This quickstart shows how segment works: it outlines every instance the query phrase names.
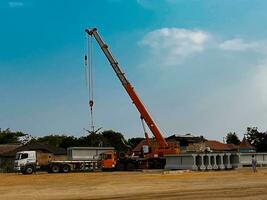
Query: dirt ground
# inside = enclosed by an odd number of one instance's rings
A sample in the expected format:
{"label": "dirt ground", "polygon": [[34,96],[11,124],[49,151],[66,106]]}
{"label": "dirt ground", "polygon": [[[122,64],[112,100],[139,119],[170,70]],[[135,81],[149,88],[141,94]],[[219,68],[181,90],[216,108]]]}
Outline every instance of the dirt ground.
{"label": "dirt ground", "polygon": [[257,173],[253,173],[249,167],[237,170],[209,172],[194,172],[186,171],[180,172],[176,171],[166,172],[97,172],[79,173],[57,174],[38,173],[31,175],[9,174],[0,174],[0,200],[30,200],[34,199],[39,200],[55,199],[60,200],[66,199],[71,200],[78,200],[119,199],[123,200],[150,199],[164,200],[183,199],[241,199],[252,199],[263,200],[267,199],[267,169],[260,168]]}

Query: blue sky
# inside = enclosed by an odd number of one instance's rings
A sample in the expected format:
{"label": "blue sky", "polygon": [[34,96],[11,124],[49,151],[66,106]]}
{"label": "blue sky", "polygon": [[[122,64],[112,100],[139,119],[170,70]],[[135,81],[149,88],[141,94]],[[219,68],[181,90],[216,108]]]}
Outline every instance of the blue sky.
{"label": "blue sky", "polygon": [[[58,133],[79,136],[85,135],[83,128],[89,128],[89,118],[83,61],[85,47],[84,42],[84,28],[96,26],[112,52],[165,136],[188,133],[203,135],[208,138],[221,140],[227,132],[236,131],[242,138],[247,126],[258,126],[260,130],[267,130],[267,52],[266,48],[267,40],[267,0],[237,0],[233,1],[209,0],[116,0],[88,1],[84,0],[70,1],[36,1],[27,0],[9,1],[1,0],[0,5],[0,94],[0,127],[21,130],[34,136],[38,136]],[[98,46],[94,43],[94,62],[95,126],[122,132],[127,138],[132,137],[143,136],[139,115],[129,99]]]}

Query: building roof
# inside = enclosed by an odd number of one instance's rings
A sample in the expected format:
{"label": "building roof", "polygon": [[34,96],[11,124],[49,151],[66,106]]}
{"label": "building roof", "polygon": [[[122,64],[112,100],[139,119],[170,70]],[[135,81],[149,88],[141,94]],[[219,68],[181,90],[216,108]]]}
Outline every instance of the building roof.
{"label": "building roof", "polygon": [[242,141],[239,146],[239,149],[257,149],[255,147],[251,145],[245,137],[244,137]]}
{"label": "building roof", "polygon": [[24,151],[39,150],[44,151],[55,154],[56,155],[64,155],[66,154],[66,150],[65,149],[56,147],[48,144],[37,143],[33,142],[35,143],[30,143],[19,147],[13,150],[3,154],[1,155],[6,156],[15,156],[16,153],[20,151]]}
{"label": "building roof", "polygon": [[0,144],[0,155],[5,153],[10,152],[16,149],[22,145],[16,144]]}
{"label": "building roof", "polygon": [[233,150],[238,150],[238,146],[234,144],[228,144],[226,145],[230,148],[228,149],[235,151]]}
{"label": "building roof", "polygon": [[209,140],[205,141],[206,146],[210,148],[211,150],[216,151],[231,151],[232,149],[228,145],[215,140]]}
{"label": "building roof", "polygon": [[203,142],[205,139],[204,140],[203,136],[196,136],[189,133],[187,134],[182,134],[184,135],[179,134],[175,134],[166,138],[166,140],[175,139],[177,141],[186,141],[194,143]]}

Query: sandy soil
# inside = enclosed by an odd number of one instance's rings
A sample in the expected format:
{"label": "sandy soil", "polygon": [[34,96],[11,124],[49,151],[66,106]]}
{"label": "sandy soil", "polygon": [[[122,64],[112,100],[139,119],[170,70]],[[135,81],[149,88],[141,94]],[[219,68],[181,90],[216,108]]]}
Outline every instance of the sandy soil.
{"label": "sandy soil", "polygon": [[32,175],[8,174],[0,174],[0,200],[7,200],[13,199],[22,200],[29,200],[36,199],[40,200],[55,199],[60,200],[64,199],[73,200],[83,200],[114,199],[128,200],[145,199],[164,199],[168,200],[179,199],[240,199],[245,200],[252,199],[263,200],[267,199],[267,169],[259,169],[258,173],[254,173],[248,168],[230,171],[206,172],[172,172],[168,173],[156,172],[107,172],[56,174],[39,173]]}

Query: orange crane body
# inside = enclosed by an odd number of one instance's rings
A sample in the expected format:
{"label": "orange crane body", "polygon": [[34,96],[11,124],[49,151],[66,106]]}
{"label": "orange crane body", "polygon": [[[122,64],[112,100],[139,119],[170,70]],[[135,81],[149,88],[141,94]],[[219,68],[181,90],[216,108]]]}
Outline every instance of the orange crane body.
{"label": "orange crane body", "polygon": [[[131,99],[133,103],[136,107],[140,114],[140,116],[142,120],[143,118],[147,125],[154,136],[156,140],[159,145],[159,147],[152,148],[151,156],[153,154],[158,154],[162,155],[167,154],[172,154],[179,153],[179,151],[177,145],[168,144],[155,123],[154,122],[144,105],[140,99],[132,86],[126,78],[124,74],[121,70],[119,66],[117,61],[114,58],[109,50],[107,45],[104,42],[98,33],[96,28],[94,28],[90,30],[86,29],[85,32],[89,34],[90,36],[94,36],[99,45],[104,53],[115,72],[122,84]],[[151,148],[151,144],[152,143],[148,144]]]}

